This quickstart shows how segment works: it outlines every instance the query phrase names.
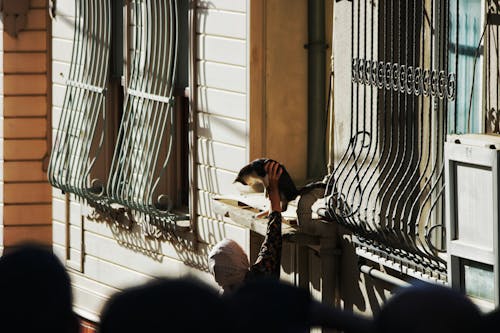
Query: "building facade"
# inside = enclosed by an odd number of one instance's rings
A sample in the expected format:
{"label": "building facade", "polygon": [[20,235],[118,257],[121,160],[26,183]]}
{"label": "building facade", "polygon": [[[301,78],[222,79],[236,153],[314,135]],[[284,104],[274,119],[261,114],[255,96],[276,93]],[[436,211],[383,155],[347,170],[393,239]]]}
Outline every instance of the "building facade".
{"label": "building facade", "polygon": [[287,223],[282,262],[282,279],[310,290],[317,299],[370,315],[400,286],[414,278],[444,284],[448,283],[445,230],[444,143],[448,134],[498,132],[496,113],[498,81],[495,20],[496,1],[371,1],[233,0],[189,1],[143,0],[121,1],[97,0],[49,1],[29,0],[26,26],[5,32],[9,11],[3,7],[2,78],[2,219],[0,223],[0,247],[4,250],[27,239],[49,243],[70,272],[75,298],[74,308],[89,327],[98,322],[101,309],[113,292],[163,276],[176,277],[192,275],[215,287],[206,263],[209,249],[224,237],[236,240],[254,258],[262,239],[262,229],[252,217],[233,218],[213,199],[219,197],[248,199],[233,182],[240,168],[255,158],[266,156],[282,162],[299,185],[323,177],[327,185],[326,197],[313,219],[300,220],[301,203],[294,203],[289,220],[299,220],[299,226]]}

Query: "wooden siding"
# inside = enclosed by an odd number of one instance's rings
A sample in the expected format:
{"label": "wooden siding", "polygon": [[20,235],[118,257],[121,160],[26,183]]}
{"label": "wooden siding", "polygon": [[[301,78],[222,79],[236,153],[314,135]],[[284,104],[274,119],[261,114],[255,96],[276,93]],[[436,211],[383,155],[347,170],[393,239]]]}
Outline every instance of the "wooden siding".
{"label": "wooden siding", "polygon": [[47,137],[50,133],[48,128],[50,95],[49,88],[51,77],[49,62],[50,50],[48,50],[50,29],[47,8],[47,1],[31,0],[26,27],[15,38],[2,31],[2,50],[1,57],[3,66],[2,85],[2,155],[2,216],[3,222],[0,246],[11,246],[30,239],[50,245],[52,239],[51,220],[51,190],[44,167],[47,163],[48,153]]}
{"label": "wooden siding", "polygon": [[4,99],[3,79],[4,75],[3,66],[4,59],[3,44],[3,20],[0,20],[0,122],[1,120],[0,129],[0,257],[3,253],[4,247],[4,228],[3,224],[4,216],[3,189],[3,171],[4,167],[3,146],[4,137],[3,132],[3,123],[5,114],[4,109],[5,102]]}
{"label": "wooden siding", "polygon": [[[104,302],[116,291],[151,279],[156,276],[178,277],[190,274],[214,286],[215,282],[207,270],[207,255],[211,246],[224,238],[232,238],[239,242],[244,248],[248,248],[249,240],[248,231],[238,226],[222,222],[213,211],[211,197],[215,194],[236,192],[233,182],[238,170],[248,161],[247,84],[247,24],[246,20],[247,0],[212,0],[208,10],[201,9],[197,39],[199,44],[197,61],[199,74],[196,88],[199,95],[197,114],[198,122],[197,153],[194,157],[198,173],[199,215],[192,217],[197,224],[197,237],[199,242],[196,249],[193,242],[195,235],[189,234],[180,242],[162,241],[145,238],[137,225],[132,231],[120,230],[115,226],[102,222],[96,222],[87,218],[86,208],[57,189],[52,189],[53,250],[68,266],[73,285],[75,310],[81,316],[92,321],[97,321]],[[64,83],[70,67],[74,16],[74,1],[57,2],[57,20],[52,22],[53,33],[52,40],[52,131],[55,138],[63,104],[65,89]]]}
{"label": "wooden siding", "polygon": [[244,0],[233,1],[219,0],[211,2],[210,8],[199,8],[199,17],[197,29],[198,52],[197,67],[198,74],[197,89],[198,97],[197,154],[196,158],[198,177],[198,203],[197,211],[199,215],[197,229],[200,241],[212,244],[223,238],[231,238],[239,242],[245,249],[249,250],[249,232],[242,228],[221,222],[214,212],[211,199],[213,195],[234,193],[238,191],[233,182],[239,169],[248,162],[248,145],[247,72],[247,49],[248,39],[247,22],[248,2]]}

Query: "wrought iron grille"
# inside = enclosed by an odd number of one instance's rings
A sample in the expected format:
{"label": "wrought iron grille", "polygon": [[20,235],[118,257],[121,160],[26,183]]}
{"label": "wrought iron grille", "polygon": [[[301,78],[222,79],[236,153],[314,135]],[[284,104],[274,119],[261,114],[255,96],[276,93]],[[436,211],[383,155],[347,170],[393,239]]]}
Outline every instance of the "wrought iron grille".
{"label": "wrought iron grille", "polygon": [[131,43],[130,75],[124,109],[113,159],[110,179],[107,185],[107,191],[111,201],[121,204],[143,214],[146,220],[155,221],[167,227],[180,218],[171,212],[172,202],[162,189],[166,169],[170,159],[175,132],[174,105],[173,93],[177,61],[178,25],[177,1],[153,0],[136,0],[130,2],[131,9],[130,18],[132,30]]}
{"label": "wrought iron grille", "polygon": [[[352,78],[349,140],[345,151],[336,157],[336,165],[328,180],[326,215],[354,232],[360,244],[380,252],[398,262],[444,277],[446,272],[446,263],[438,254],[444,251],[444,198],[443,143],[449,130],[448,121],[455,124],[457,112],[447,113],[451,104],[455,105],[462,83],[457,78],[462,67],[449,65],[459,63],[461,55],[456,49],[459,44],[459,26],[465,22],[461,18],[459,3],[466,0],[435,1],[431,0],[390,0],[382,1],[352,0],[351,25]],[[450,17],[457,23],[455,29],[450,29]]]}
{"label": "wrought iron grille", "polygon": [[[159,229],[147,223],[143,224],[149,234],[160,237],[163,232],[176,227],[175,221],[189,219],[185,214],[174,214],[172,201],[168,195],[169,189],[178,185],[172,181],[174,175],[167,175],[167,167],[171,158],[176,126],[173,92],[176,72],[179,26],[177,0],[134,0],[127,3],[130,24],[128,33],[130,61],[128,65],[130,75],[127,81],[126,95],[117,138],[110,138],[106,130],[113,125],[108,124],[106,109],[110,109],[106,99],[110,75],[112,40],[117,46],[124,37],[120,28],[113,32],[111,19],[121,10],[121,4],[113,8],[110,0],[75,0],[75,13],[74,40],[69,78],[66,83],[65,100],[49,167],[49,179],[52,185],[82,198],[104,216],[120,219],[124,212],[135,212],[134,217],[146,222],[153,222]],[[107,159],[97,162],[104,149],[105,141],[115,141],[114,151],[109,172],[105,171]],[[120,66],[119,59],[114,65]]]}
{"label": "wrought iron grille", "polygon": [[100,200],[92,183],[91,176],[102,148],[105,135],[106,121],[106,90],[109,73],[109,50],[111,25],[110,0],[75,0],[75,25],[72,55],[69,77],[66,83],[66,89],[61,116],[55,141],[53,145],[48,172],[48,177],[51,184],[63,190],[77,195],[90,201]]}

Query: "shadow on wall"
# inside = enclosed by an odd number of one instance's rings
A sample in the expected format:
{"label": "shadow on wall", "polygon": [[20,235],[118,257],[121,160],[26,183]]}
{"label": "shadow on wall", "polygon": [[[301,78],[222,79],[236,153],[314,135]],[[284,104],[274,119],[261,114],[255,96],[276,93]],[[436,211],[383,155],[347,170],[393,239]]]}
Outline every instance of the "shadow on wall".
{"label": "shadow on wall", "polygon": [[339,228],[341,235],[340,242],[342,254],[340,264],[341,275],[340,288],[340,294],[346,310],[365,312],[366,313],[378,313],[382,304],[386,302],[387,295],[391,293],[393,286],[385,282],[376,280],[361,273],[358,267],[359,259],[355,252],[355,248],[351,240],[351,235],[345,228]]}
{"label": "shadow on wall", "polygon": [[119,245],[137,253],[141,253],[158,262],[162,262],[165,257],[169,257],[182,261],[185,265],[199,270],[208,272],[208,249],[207,245],[194,242],[192,234],[185,235],[172,233],[164,233],[162,238],[146,237],[139,223],[133,223],[128,230],[115,223],[100,222],[92,221],[98,223],[106,223],[110,229],[114,238]]}

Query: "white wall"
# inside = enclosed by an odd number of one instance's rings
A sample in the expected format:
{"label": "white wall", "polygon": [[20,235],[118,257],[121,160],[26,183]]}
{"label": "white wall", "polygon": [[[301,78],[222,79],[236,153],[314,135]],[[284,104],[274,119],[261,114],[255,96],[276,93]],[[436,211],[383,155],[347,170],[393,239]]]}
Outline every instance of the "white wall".
{"label": "white wall", "polygon": [[[53,190],[53,246],[55,251],[68,266],[74,289],[76,311],[88,319],[96,320],[105,301],[113,293],[122,288],[147,281],[156,276],[178,277],[187,274],[194,275],[209,283],[214,284],[212,277],[206,271],[206,257],[209,246],[226,237],[236,239],[244,248],[248,248],[248,230],[221,222],[211,209],[211,198],[213,194],[234,192],[233,181],[238,170],[248,161],[247,104],[247,0],[211,0],[208,8],[201,8],[197,36],[199,45],[198,60],[198,92],[200,97],[198,105],[198,155],[196,159],[199,176],[199,215],[197,219],[200,243],[198,252],[193,252],[193,247],[189,240],[182,244],[146,239],[137,228],[131,231],[124,231],[103,222],[95,222],[83,217],[87,210],[74,200],[68,201],[58,188]],[[68,75],[71,56],[74,14],[74,1],[60,1],[57,7],[57,18],[53,23],[53,60],[53,132],[57,128],[64,97],[64,82]],[[65,230],[70,223],[69,233]]]}
{"label": "white wall", "polygon": [[200,237],[204,242],[213,243],[225,237],[236,239],[246,250],[249,246],[248,231],[233,225],[225,225],[217,221],[217,216],[213,213],[211,195],[236,193],[236,187],[232,184],[240,168],[248,162],[248,142],[247,123],[248,119],[247,100],[247,41],[248,37],[247,24],[247,0],[216,0],[208,2],[200,2],[202,7],[198,8],[199,18],[197,25],[198,55],[197,60],[198,68],[198,154],[197,158],[199,199],[198,210],[199,215],[198,226]]}

